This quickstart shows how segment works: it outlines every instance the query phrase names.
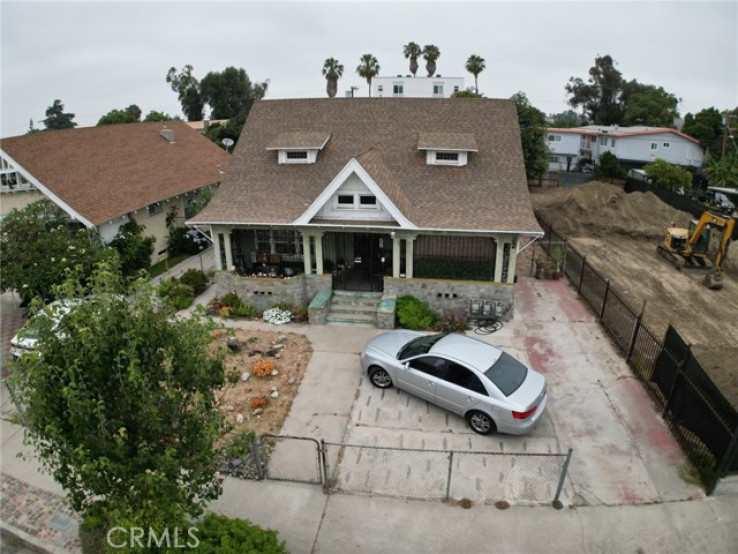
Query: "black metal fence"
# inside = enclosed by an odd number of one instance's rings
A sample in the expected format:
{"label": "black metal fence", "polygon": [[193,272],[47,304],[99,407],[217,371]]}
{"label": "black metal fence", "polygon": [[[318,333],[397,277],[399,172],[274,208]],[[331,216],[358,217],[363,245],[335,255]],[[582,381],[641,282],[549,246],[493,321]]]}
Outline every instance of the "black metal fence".
{"label": "black metal fence", "polygon": [[579,252],[547,222],[539,216],[538,220],[546,233],[539,245],[550,254],[554,248],[564,248],[563,272],[598,316],[600,321],[662,414],[670,429],[692,464],[697,469],[708,494],[712,493],[719,479],[729,473],[738,472],[738,413],[725,398],[692,354],[687,344],[673,327],[669,327],[664,340],[657,337],[643,322],[642,314],[627,303],[606,278],[587,262],[586,256]]}
{"label": "black metal fence", "polygon": [[466,499],[478,503],[490,503],[504,500],[510,503],[520,502],[559,503],[562,497],[573,498],[574,494],[570,487],[565,488],[565,479],[572,453],[571,449],[566,453],[535,453],[441,450],[402,448],[327,442],[307,437],[265,435],[252,444],[252,453],[247,456],[252,472],[234,472],[238,477],[292,481],[322,484],[328,492],[338,492],[354,494],[372,494],[413,499],[434,500]]}

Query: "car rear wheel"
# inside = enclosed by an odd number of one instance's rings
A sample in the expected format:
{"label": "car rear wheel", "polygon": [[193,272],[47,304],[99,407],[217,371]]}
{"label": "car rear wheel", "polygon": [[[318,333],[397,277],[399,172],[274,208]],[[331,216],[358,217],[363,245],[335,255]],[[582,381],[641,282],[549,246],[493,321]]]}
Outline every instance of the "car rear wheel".
{"label": "car rear wheel", "polygon": [[471,411],[466,416],[467,421],[474,432],[483,435],[488,435],[496,431],[496,425],[490,416],[480,411]]}
{"label": "car rear wheel", "polygon": [[392,386],[392,380],[389,374],[383,368],[376,366],[372,366],[369,371],[369,377],[372,384],[380,389],[384,389],[388,388]]}

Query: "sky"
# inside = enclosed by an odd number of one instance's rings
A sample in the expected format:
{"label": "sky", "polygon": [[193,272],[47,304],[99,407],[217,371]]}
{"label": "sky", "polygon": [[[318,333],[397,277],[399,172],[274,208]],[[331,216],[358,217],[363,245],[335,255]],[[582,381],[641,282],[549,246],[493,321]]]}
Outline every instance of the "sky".
{"label": "sky", "polygon": [[[334,57],[346,67],[338,84],[340,97],[354,85],[358,96],[368,96],[367,82],[355,73],[362,54],[371,53],[378,59],[382,76],[409,75],[409,63],[402,54],[403,46],[412,41],[421,45],[434,44],[441,50],[436,73],[450,77],[465,77],[465,86],[474,86],[473,76],[464,69],[467,58],[474,53],[486,59],[486,68],[479,76],[479,91],[490,98],[508,98],[521,90],[539,110],[551,115],[569,109],[565,86],[571,76],[585,78],[597,55],[611,55],[625,79],[658,86],[680,98],[680,115],[715,106],[721,110],[738,107],[738,1],[579,2],[545,1],[349,1],[209,1],[45,2],[0,0],[0,137],[26,134],[31,118],[37,128],[42,128],[46,110],[58,98],[79,126],[93,126],[106,112],[137,104],[145,114],[152,110],[183,117],[177,95],[166,82],[167,70],[192,65],[197,79],[230,66],[244,69],[253,81],[270,81],[266,99],[326,97],[326,82],[321,72],[325,58]],[[424,75],[424,62],[420,60],[419,76]]]}

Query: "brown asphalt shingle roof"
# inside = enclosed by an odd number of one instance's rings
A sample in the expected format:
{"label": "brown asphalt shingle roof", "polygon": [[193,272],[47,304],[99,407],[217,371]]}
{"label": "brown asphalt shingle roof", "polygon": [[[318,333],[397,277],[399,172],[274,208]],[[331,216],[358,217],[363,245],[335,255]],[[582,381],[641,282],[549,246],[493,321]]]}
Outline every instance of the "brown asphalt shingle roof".
{"label": "brown asphalt shingle roof", "polygon": [[304,131],[303,132],[295,131],[297,132],[283,133],[276,137],[271,143],[267,145],[267,150],[280,149],[321,149],[329,138],[329,134],[324,132]]}
{"label": "brown asphalt shingle roof", "polygon": [[[529,198],[515,103],[510,100],[481,99],[393,98],[326,98],[322,99],[265,100],[254,103],[224,180],[211,203],[191,221],[200,224],[291,224],[302,215],[349,161],[356,159],[410,221],[420,229],[449,229],[483,231],[540,233]],[[267,146],[286,133],[303,132],[310,129],[331,135],[314,164],[277,164],[277,152],[267,150]],[[419,137],[435,136],[458,137],[473,138],[479,152],[471,152],[466,167],[426,165],[426,152],[418,149]]]}
{"label": "brown asphalt shingle roof", "polygon": [[478,150],[475,138],[473,133],[449,133],[434,132],[430,133],[420,133],[418,140],[418,149],[429,150],[474,151]]}
{"label": "brown asphalt shingle roof", "polygon": [[[231,157],[223,150],[182,121],[139,123],[42,132],[0,140],[0,148],[71,208],[94,225],[99,225],[150,204],[201,188],[219,182],[223,176],[218,170],[225,171]],[[170,143],[159,134],[164,127],[174,131],[176,142]]]}

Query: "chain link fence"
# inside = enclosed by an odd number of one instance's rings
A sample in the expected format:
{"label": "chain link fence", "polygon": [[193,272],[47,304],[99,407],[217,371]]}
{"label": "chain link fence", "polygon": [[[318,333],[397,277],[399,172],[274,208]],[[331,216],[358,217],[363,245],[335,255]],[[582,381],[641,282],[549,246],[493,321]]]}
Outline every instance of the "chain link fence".
{"label": "chain link fence", "polygon": [[565,487],[565,479],[572,452],[551,454],[413,449],[327,442],[305,437],[265,435],[253,443],[253,458],[257,469],[255,473],[240,477],[304,482],[324,485],[327,491],[354,494],[370,494],[421,500],[467,500],[478,503],[490,503],[503,500],[512,503],[541,503],[560,502],[560,498],[573,498],[571,487]]}

